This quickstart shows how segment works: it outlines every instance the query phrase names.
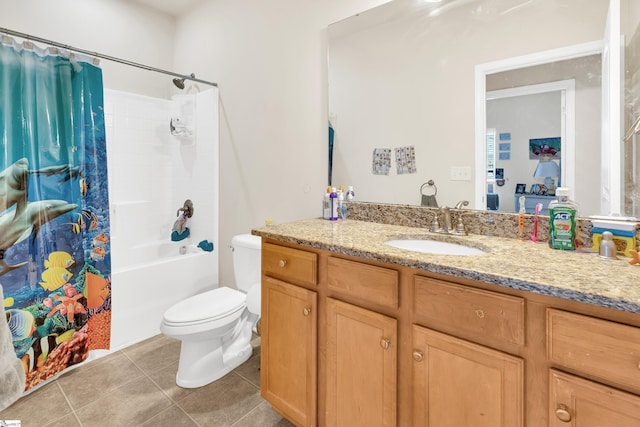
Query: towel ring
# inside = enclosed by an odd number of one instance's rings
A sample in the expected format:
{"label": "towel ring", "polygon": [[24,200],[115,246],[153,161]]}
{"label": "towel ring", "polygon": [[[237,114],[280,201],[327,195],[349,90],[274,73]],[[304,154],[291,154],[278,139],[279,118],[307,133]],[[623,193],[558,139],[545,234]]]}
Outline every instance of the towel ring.
{"label": "towel ring", "polygon": [[423,191],[425,186],[429,187],[433,187],[433,194],[430,195],[432,196],[436,196],[437,194],[437,188],[433,180],[428,180],[430,181],[425,182],[420,188],[421,195],[426,196],[426,195]]}

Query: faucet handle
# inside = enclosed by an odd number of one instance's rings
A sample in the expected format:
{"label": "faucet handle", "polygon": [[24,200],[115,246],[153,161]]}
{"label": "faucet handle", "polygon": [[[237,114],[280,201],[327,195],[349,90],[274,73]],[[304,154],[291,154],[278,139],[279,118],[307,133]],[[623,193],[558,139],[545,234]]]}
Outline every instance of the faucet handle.
{"label": "faucet handle", "polygon": [[431,225],[429,229],[430,232],[438,232],[442,229],[441,228],[439,223],[438,212],[434,212],[434,217]]}
{"label": "faucet handle", "polygon": [[460,214],[459,213],[458,218],[458,219],[454,233],[460,235],[466,235],[468,234],[466,228],[462,219],[462,215]]}

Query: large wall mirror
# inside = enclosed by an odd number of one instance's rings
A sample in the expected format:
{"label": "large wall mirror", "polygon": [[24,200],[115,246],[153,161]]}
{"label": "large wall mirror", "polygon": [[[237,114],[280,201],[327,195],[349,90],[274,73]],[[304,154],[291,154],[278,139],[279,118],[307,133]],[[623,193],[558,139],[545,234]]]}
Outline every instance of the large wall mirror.
{"label": "large wall mirror", "polygon": [[[640,159],[635,141],[638,115],[640,41],[637,29],[640,18],[640,7],[631,0],[591,0],[586,8],[583,0],[443,0],[439,2],[420,0],[395,0],[329,26],[329,121],[334,131],[332,184],[353,185],[360,201],[421,205],[433,192],[438,205],[452,206],[465,199],[473,208],[515,212],[518,194],[545,199],[557,185],[571,186],[582,216],[616,214],[640,217],[640,194],[636,164]],[[620,51],[611,52],[607,39],[612,30],[623,45]],[[549,168],[548,160],[558,165],[551,173]],[[617,12],[608,18],[610,4]]]}

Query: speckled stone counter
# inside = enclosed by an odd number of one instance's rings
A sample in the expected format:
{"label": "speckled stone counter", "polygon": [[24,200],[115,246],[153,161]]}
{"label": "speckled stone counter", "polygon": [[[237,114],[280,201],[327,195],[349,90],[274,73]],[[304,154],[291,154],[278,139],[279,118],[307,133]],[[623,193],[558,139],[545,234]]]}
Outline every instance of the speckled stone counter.
{"label": "speckled stone counter", "polygon": [[[452,236],[430,233],[424,228],[351,220],[333,222],[320,219],[311,219],[278,225],[252,230],[253,234],[283,242],[415,268],[421,270],[474,280],[514,289],[567,299],[640,314],[640,266],[628,264],[628,258],[613,260],[602,259],[597,254],[588,252],[551,250],[546,243],[523,242],[510,238],[473,234],[466,236]],[[484,250],[487,254],[470,256],[436,255],[399,249],[386,245],[384,241],[407,238],[430,239],[462,244]]]}

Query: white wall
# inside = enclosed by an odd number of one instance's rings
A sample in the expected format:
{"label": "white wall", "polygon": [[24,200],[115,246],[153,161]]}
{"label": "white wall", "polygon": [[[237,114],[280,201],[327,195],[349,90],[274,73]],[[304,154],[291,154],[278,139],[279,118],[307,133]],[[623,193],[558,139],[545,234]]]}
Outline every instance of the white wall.
{"label": "white wall", "polygon": [[[173,60],[175,21],[173,17],[126,0],[71,0],[49,1],[27,0],[0,0],[0,27],[29,34],[86,50],[120,58],[158,68],[172,70]],[[169,76],[139,69],[104,60],[99,64],[103,70],[104,84],[106,88],[166,98],[171,94],[173,85]]]}
{"label": "white wall", "polygon": [[[487,101],[487,128],[496,128],[496,134],[505,133],[510,133],[511,137],[509,141],[496,140],[496,153],[499,153],[499,143],[510,142],[510,159],[502,160],[496,155],[495,167],[504,169],[505,184],[501,187],[494,184],[494,192],[498,194],[500,199],[499,212],[517,212],[514,200],[515,188],[517,183],[526,183],[526,191],[530,191],[531,185],[535,183],[542,184],[544,179],[532,177],[539,160],[529,160],[529,139],[537,138],[561,136],[561,93],[558,91],[496,99]],[[553,178],[557,184],[557,178]]]}
{"label": "white wall", "polygon": [[[264,219],[271,217],[277,223],[320,216],[322,196],[326,189],[327,175],[327,123],[326,28],[331,23],[385,2],[380,0],[217,0],[202,2],[200,6],[180,16],[177,25],[175,63],[205,79],[219,82],[221,103],[220,134],[221,181],[220,240],[224,245],[235,234],[248,232],[251,228],[264,226]],[[223,249],[220,254],[221,264],[221,284],[232,284],[233,276],[231,252]]]}

